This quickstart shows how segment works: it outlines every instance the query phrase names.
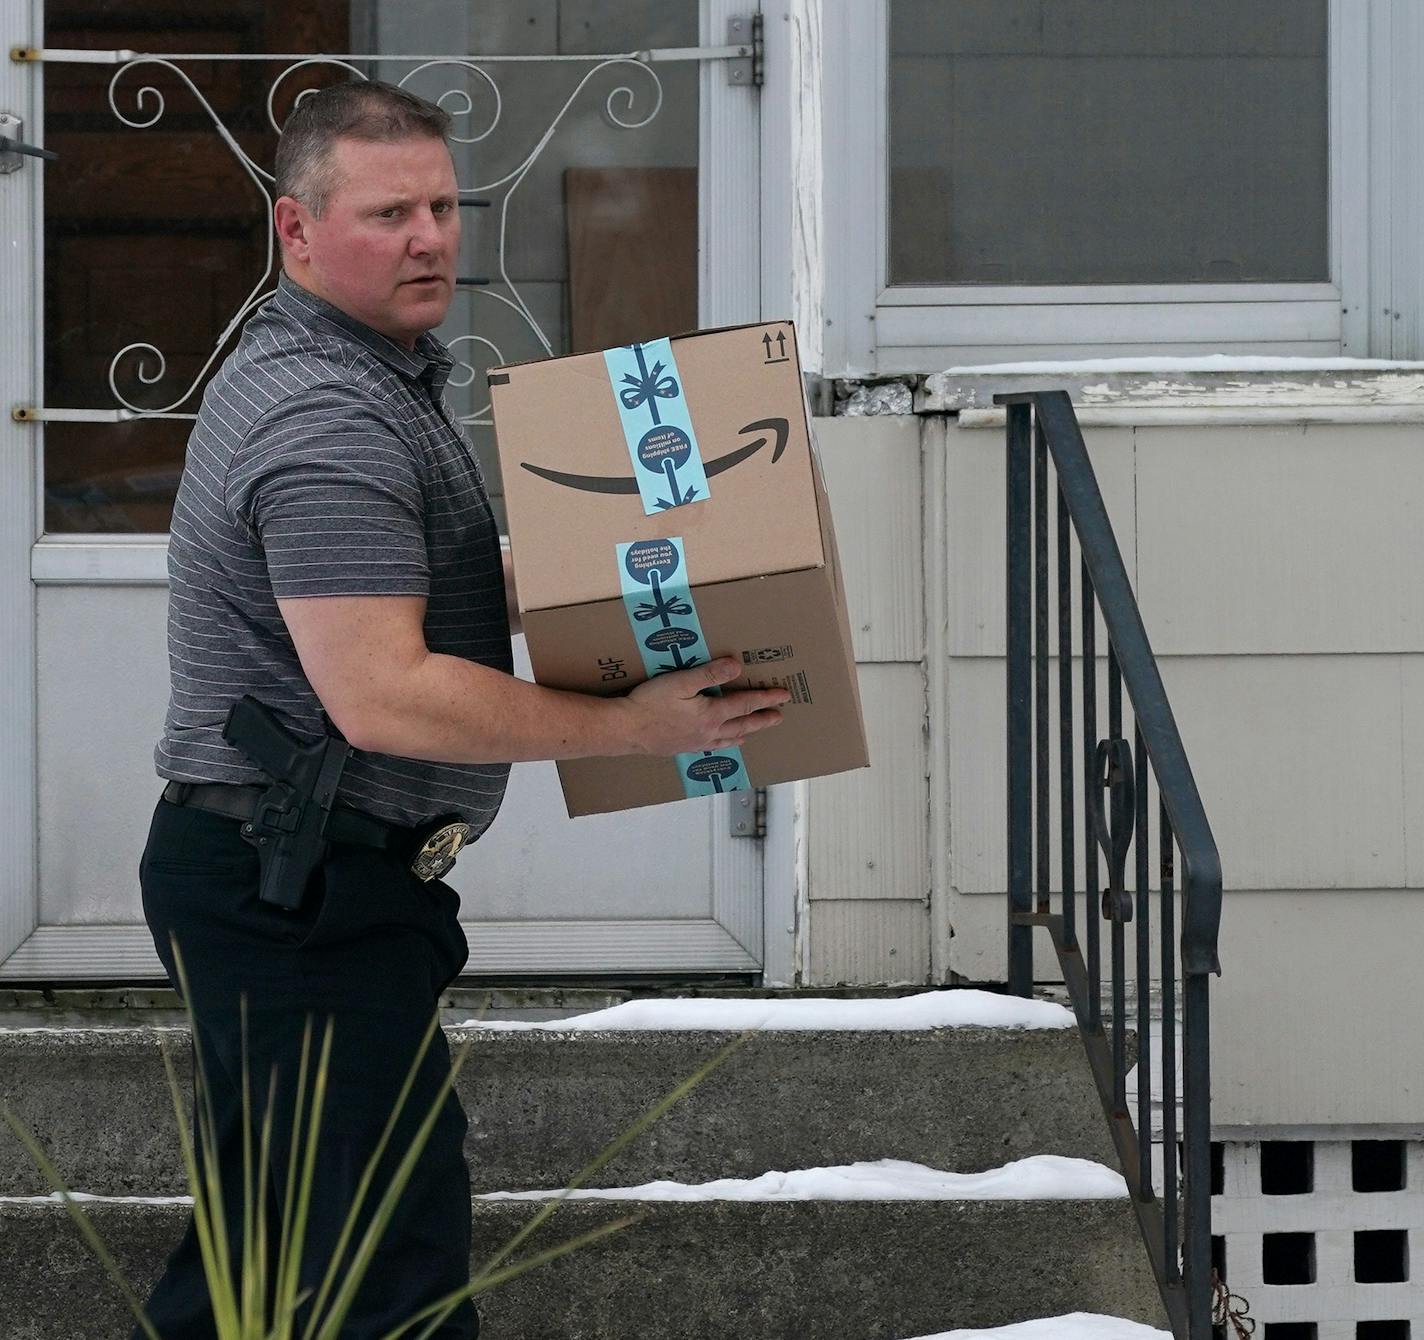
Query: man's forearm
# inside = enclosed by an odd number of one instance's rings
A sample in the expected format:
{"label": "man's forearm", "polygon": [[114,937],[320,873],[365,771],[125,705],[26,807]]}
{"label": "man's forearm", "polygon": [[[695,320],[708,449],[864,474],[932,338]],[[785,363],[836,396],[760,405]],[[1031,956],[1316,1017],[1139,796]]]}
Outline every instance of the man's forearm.
{"label": "man's forearm", "polygon": [[617,755],[639,752],[627,701],[545,688],[458,657],[430,653],[403,679],[398,697],[369,710],[360,741],[351,742],[365,751],[438,762],[466,764]]}

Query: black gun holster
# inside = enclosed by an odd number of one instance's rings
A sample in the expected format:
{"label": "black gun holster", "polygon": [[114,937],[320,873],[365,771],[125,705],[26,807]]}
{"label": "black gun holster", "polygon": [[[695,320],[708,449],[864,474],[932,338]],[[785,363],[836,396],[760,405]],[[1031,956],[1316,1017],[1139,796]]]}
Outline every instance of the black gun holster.
{"label": "black gun holster", "polygon": [[327,853],[326,831],[336,799],[337,786],[351,748],[324,716],[329,733],[322,740],[307,744],[286,730],[267,707],[247,694],[231,708],[222,735],[271,779],[251,820],[240,829],[243,839],[256,847],[260,860],[259,899],[290,911],[300,910],[311,873]]}

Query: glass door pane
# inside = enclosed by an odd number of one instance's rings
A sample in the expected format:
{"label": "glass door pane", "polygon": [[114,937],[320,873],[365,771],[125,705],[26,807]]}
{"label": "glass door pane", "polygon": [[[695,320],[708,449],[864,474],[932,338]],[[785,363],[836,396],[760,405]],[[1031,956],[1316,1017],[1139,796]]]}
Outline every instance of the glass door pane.
{"label": "glass door pane", "polygon": [[[469,365],[451,382],[450,403],[467,420],[494,494],[499,482],[482,376],[487,366],[671,333],[696,326],[698,79],[696,62],[647,66],[586,60],[430,66],[379,59],[399,54],[577,56],[698,43],[698,0],[609,6],[589,0],[516,0],[494,7],[380,0],[310,0],[299,8],[269,0],[217,0],[185,14],[154,10],[148,0],[51,0],[46,13],[45,46],[204,54],[215,59],[174,62],[191,81],[160,65],[46,64],[46,142],[62,155],[45,182],[45,406],[64,409],[196,412],[204,384],[237,337],[218,343],[251,294],[271,290],[277,269],[264,276],[270,233],[268,201],[220,137],[198,94],[254,161],[270,171],[276,140],[267,112],[268,92],[292,63],[224,60],[241,53],[348,52],[379,57],[353,62],[362,74],[399,82],[455,112],[457,175],[490,205],[466,209],[461,288],[439,333]],[[45,528],[47,532],[166,532],[192,420],[143,418],[124,422],[45,423]],[[280,80],[272,102],[279,124],[300,91],[351,77],[341,66],[313,63]]]}

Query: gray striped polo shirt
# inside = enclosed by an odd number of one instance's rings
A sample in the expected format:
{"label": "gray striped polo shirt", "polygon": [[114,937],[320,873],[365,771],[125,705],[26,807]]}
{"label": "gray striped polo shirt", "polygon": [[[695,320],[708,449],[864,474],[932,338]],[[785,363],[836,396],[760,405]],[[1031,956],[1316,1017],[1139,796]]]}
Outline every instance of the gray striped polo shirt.
{"label": "gray striped polo shirt", "polygon": [[[512,673],[512,654],[498,532],[473,451],[442,396],[453,361],[441,341],[423,333],[412,353],[282,276],[275,296],[249,320],[236,347],[207,388],[187,452],[170,534],[168,645],[172,694],[154,761],[160,777],[194,782],[257,783],[265,779],[221,734],[230,706],[247,693],[273,709],[284,726],[309,741],[323,735],[322,711],[279,612],[277,598],[335,595],[414,595],[428,598],[423,630],[428,648]],[[352,750],[339,787],[340,800],[385,819],[410,824],[455,811],[481,833],[500,808],[509,764],[452,765]]]}

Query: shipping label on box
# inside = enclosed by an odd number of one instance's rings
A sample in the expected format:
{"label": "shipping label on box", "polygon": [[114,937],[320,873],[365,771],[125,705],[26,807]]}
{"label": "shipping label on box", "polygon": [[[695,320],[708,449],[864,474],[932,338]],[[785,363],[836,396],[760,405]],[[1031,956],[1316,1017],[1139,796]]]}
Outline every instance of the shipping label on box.
{"label": "shipping label on box", "polygon": [[690,668],[722,654],[738,657],[746,672],[728,689],[783,685],[792,693],[780,725],[750,736],[743,747],[663,758],[561,760],[560,775],[570,814],[595,813],[865,767],[867,756],[844,592],[827,501],[810,434],[792,326],[782,322],[705,332],[611,350],[494,369],[490,381],[518,594],[534,674],[542,685],[591,693],[618,693],[652,675]]}

